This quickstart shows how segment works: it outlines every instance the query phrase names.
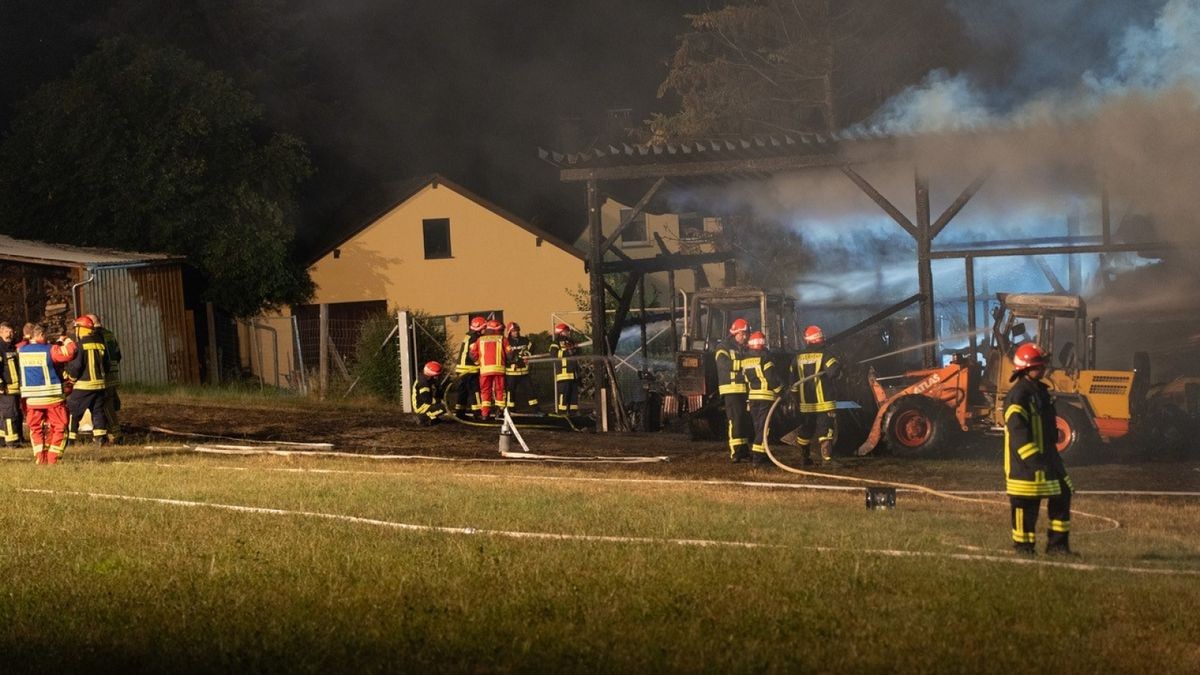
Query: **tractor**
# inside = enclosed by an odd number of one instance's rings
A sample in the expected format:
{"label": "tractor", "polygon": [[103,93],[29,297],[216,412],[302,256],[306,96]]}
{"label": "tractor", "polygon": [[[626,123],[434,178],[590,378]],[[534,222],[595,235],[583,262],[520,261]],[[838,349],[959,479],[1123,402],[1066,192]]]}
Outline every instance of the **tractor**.
{"label": "tractor", "polygon": [[1095,362],[1096,321],[1088,322],[1085,302],[1079,296],[1062,294],[997,294],[999,305],[993,310],[993,325],[985,346],[986,366],[981,368],[975,355],[956,354],[945,367],[905,372],[900,386],[885,387],[872,370],[868,379],[879,407],[867,439],[859,448],[858,455],[870,454],[885,437],[889,449],[900,455],[925,453],[946,445],[960,431],[1002,432],[1005,396],[1011,388],[1012,363],[1009,356],[1023,343],[1034,342],[1053,356],[1053,367],[1045,379],[1055,398],[1058,431],[1057,450],[1080,455],[1096,450],[1100,444],[1128,435],[1147,383],[1143,354],[1136,356],[1134,371],[1097,370]]}

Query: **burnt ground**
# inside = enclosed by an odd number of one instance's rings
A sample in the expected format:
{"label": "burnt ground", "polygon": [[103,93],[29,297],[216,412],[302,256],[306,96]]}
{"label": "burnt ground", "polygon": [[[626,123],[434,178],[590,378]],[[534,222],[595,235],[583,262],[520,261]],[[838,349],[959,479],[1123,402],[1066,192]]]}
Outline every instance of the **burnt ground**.
{"label": "burnt ground", "polygon": [[[126,397],[122,420],[129,443],[234,443],[230,441],[182,438],[148,431],[150,427],[260,441],[326,442],[342,453],[421,455],[466,459],[497,459],[498,430],[448,423],[427,429],[397,409],[378,406],[250,405],[201,400],[132,396]],[[604,472],[618,471],[648,477],[769,481],[831,481],[793,475],[777,470],[760,470],[729,462],[727,449],[721,441],[693,441],[685,432],[609,433],[554,431],[530,429],[522,432],[534,453],[566,457],[605,456],[668,456],[669,462],[648,464],[569,464],[572,470]],[[845,456],[815,471],[880,480],[925,483],[946,489],[1002,489],[1001,438],[976,436],[965,437],[939,456],[917,458],[881,456],[864,458]],[[1076,483],[1082,490],[1200,490],[1200,453],[1169,457],[1156,455],[1154,449],[1128,444],[1110,447],[1090,458],[1066,458]],[[799,467],[799,457],[792,451],[771,447],[784,462]]]}

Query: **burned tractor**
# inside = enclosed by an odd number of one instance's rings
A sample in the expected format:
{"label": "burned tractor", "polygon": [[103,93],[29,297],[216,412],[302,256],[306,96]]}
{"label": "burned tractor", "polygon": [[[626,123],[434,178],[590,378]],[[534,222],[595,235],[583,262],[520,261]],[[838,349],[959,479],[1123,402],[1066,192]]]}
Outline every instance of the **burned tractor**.
{"label": "burned tractor", "polygon": [[787,370],[792,356],[799,345],[795,303],[789,296],[752,287],[705,288],[687,296],[684,306],[683,328],[676,360],[676,392],[686,403],[690,431],[694,438],[718,437],[725,432],[725,417],[722,400],[718,393],[714,348],[726,336],[730,323],[739,318],[747,320],[754,330],[762,330],[767,340],[767,347],[778,367]]}
{"label": "burned tractor", "polygon": [[943,368],[911,371],[899,377],[904,381],[899,387],[885,387],[872,371],[869,380],[879,408],[867,439],[859,448],[858,455],[870,454],[886,436],[888,448],[899,454],[916,454],[942,447],[958,432],[977,431],[998,432],[1004,428],[1004,399],[1012,385],[1012,352],[1021,345],[1032,341],[1054,357],[1053,368],[1044,379],[1054,394],[1057,417],[1059,451],[1084,454],[1109,441],[1130,434],[1132,420],[1144,396],[1146,373],[1095,369],[1096,321],[1088,322],[1085,303],[1079,296],[1056,294],[996,294],[1000,304],[993,312],[994,322],[985,349],[987,366],[981,367],[975,355],[959,354]]}

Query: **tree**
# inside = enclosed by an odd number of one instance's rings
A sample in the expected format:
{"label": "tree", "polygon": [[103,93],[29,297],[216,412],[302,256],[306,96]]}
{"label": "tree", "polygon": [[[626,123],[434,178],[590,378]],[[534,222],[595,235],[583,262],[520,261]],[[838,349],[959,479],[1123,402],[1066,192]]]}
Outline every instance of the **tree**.
{"label": "tree", "polygon": [[172,48],[154,49],[120,38],[105,41],[64,79],[47,83],[19,106],[10,134],[0,148],[0,230],[16,236],[55,242],[184,254],[208,281],[205,297],[237,316],[248,316],[279,305],[300,303],[311,297],[313,287],[303,264],[293,257],[295,191],[312,172],[304,146],[298,138],[264,129],[261,110],[250,95],[236,88],[230,79]]}
{"label": "tree", "polygon": [[736,0],[721,8],[688,16],[692,30],[681,36],[658,95],[678,95],[681,107],[677,113],[656,115],[648,122],[651,142],[708,136],[785,132],[830,132],[866,119],[882,102],[935,67],[944,65],[964,42],[955,17],[937,0]]}

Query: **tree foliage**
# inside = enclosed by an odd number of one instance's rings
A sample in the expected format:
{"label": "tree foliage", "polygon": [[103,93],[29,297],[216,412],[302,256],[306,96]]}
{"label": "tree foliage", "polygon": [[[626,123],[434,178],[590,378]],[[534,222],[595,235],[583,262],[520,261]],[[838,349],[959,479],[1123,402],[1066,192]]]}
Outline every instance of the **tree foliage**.
{"label": "tree foliage", "polygon": [[688,16],[692,29],[680,37],[658,96],[678,95],[680,107],[677,113],[655,115],[648,125],[652,143],[677,138],[780,132],[829,132],[865,119],[888,97],[945,62],[962,41],[956,20],[940,0],[735,0],[720,8]]}
{"label": "tree foliage", "polygon": [[0,150],[0,229],[19,237],[82,245],[184,254],[208,281],[206,297],[235,315],[246,316],[283,304],[304,302],[314,288],[303,265],[292,257],[296,189],[312,173],[305,148],[297,138],[263,129],[261,110],[250,95],[236,88],[229,78],[171,48],[151,48],[121,38],[105,41],[64,79],[47,83],[20,105],[10,133]]}

